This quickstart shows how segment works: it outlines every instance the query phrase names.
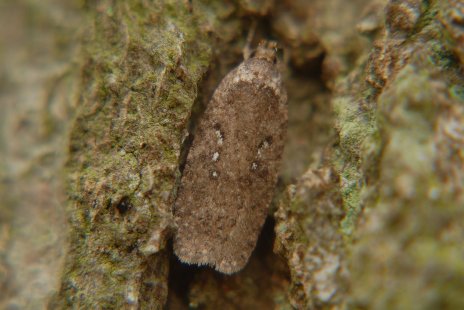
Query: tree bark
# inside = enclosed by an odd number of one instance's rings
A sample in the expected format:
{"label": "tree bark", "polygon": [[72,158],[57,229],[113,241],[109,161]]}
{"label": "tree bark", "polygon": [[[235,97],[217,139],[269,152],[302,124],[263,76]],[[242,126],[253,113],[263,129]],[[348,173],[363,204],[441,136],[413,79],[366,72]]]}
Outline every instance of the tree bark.
{"label": "tree bark", "polygon": [[[0,125],[0,308],[43,309],[183,309],[187,307],[213,309],[340,309],[344,308],[387,309],[459,308],[463,307],[464,177],[464,9],[458,0],[444,1],[323,0],[307,1],[238,0],[234,1],[180,0],[150,1],[21,1],[0,4],[0,57]],[[280,64],[289,98],[289,129],[279,183],[260,240],[245,270],[228,277],[209,268],[182,265],[172,252],[171,238],[175,232],[171,213],[185,157],[198,118],[221,79],[242,60],[243,50],[249,43],[252,49],[262,39],[276,40],[282,51]]]}

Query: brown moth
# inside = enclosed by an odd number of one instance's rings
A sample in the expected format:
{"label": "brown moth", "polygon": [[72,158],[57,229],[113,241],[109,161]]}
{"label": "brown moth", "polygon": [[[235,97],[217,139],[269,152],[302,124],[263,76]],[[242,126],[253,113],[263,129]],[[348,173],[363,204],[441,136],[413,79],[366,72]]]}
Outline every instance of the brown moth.
{"label": "brown moth", "polygon": [[283,150],[287,124],[287,95],[282,83],[281,76],[275,64],[275,44],[262,42],[252,58],[246,60],[228,74],[220,83],[199,122],[186,162],[174,210],[177,233],[174,239],[174,251],[181,261],[191,264],[210,265],[222,273],[230,274],[241,270],[246,264],[256,244],[258,236],[266,218],[277,180]]}

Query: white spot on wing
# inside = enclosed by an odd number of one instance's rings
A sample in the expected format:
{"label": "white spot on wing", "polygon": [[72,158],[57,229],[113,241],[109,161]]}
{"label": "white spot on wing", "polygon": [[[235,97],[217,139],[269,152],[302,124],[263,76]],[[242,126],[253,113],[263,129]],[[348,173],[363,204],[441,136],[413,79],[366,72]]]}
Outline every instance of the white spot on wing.
{"label": "white spot on wing", "polygon": [[251,166],[252,171],[253,170],[256,170],[258,168],[258,164],[255,162],[253,162]]}
{"label": "white spot on wing", "polygon": [[223,136],[220,130],[216,130],[215,132],[217,139],[217,141],[218,145],[222,145],[223,143]]}

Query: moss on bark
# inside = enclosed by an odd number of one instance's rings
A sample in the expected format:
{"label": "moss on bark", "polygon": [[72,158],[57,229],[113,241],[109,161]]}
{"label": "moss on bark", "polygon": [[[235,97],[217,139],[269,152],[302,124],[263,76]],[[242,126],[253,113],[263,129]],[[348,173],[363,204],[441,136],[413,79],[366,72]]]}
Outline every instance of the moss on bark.
{"label": "moss on bark", "polygon": [[[289,1],[246,0],[234,1],[105,1],[58,4],[52,1],[22,1],[4,6],[0,14],[12,27],[1,31],[1,54],[10,60],[0,66],[0,98],[2,102],[0,150],[0,289],[0,307],[111,309],[159,309],[164,307],[237,308],[241,306],[273,308],[342,308],[385,309],[462,308],[463,253],[464,115],[463,59],[464,13],[459,1],[395,1],[371,0]],[[280,185],[258,247],[244,271],[227,278],[207,269],[181,265],[172,254],[168,241],[173,233],[171,210],[191,127],[222,77],[241,60],[249,28],[256,23],[252,45],[263,38],[277,40],[284,50],[282,66],[289,96],[289,132]]]}

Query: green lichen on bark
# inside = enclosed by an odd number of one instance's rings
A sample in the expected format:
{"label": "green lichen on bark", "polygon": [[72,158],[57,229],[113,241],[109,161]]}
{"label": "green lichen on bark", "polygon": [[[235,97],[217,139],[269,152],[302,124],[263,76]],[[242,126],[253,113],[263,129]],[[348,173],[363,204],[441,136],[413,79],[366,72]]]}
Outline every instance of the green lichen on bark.
{"label": "green lichen on bark", "polygon": [[458,150],[463,146],[454,145],[453,128],[457,121],[463,123],[463,101],[452,101],[446,84],[433,78],[430,71],[408,65],[401,70],[391,84],[379,97],[379,118],[381,123],[382,153],[379,165],[379,175],[375,202],[365,205],[370,209],[365,218],[365,223],[360,226],[358,234],[359,240],[354,249],[352,282],[354,303],[363,307],[383,309],[396,308],[421,309],[428,308],[459,308],[464,305],[460,296],[464,282],[464,265],[458,257],[462,257],[463,235],[462,221],[464,214],[462,207],[462,172],[455,168],[463,163]]}
{"label": "green lichen on bark", "polygon": [[[371,309],[387,309],[462,308],[462,298],[458,298],[463,286],[463,265],[461,261],[463,244],[463,152],[462,39],[462,23],[464,14],[456,1],[445,2],[435,1],[390,1],[386,8],[386,24],[368,34],[374,39],[373,48],[368,55],[358,55],[358,60],[367,59],[334,85],[334,97],[332,101],[338,135],[338,144],[330,157],[340,177],[339,189],[333,184],[333,190],[342,195],[344,215],[334,222],[332,228],[335,236],[326,240],[316,232],[324,226],[320,223],[313,228],[309,223],[323,219],[320,213],[312,210],[325,202],[326,210],[331,209],[316,187],[310,188],[313,196],[305,197],[300,194],[294,194],[281,201],[276,217],[277,249],[287,257],[292,277],[292,288],[290,298],[297,307],[323,307],[331,304],[321,302],[315,288],[325,282],[308,272],[318,264],[308,259],[301,263],[302,259],[315,244],[323,248],[336,241],[338,223],[345,240],[334,247],[338,250],[345,248],[350,255],[347,261],[341,261],[349,271],[349,293],[343,295],[336,307]],[[307,186],[301,181],[288,188],[289,193],[306,192]]]}
{"label": "green lichen on bark", "polygon": [[338,309],[343,308],[347,292],[347,285],[348,271],[346,265],[346,257],[343,237],[339,230],[340,222],[344,215],[338,183],[338,177],[329,167],[317,169],[311,169],[301,176],[297,183],[288,187],[286,194],[281,200],[278,209],[274,215],[277,221],[275,229],[276,233],[275,251],[284,256],[289,266],[291,277],[291,287],[289,293],[289,297],[292,307],[299,309]]}
{"label": "green lichen on bark", "polygon": [[[463,61],[464,57],[464,10],[460,1],[416,0],[360,0],[349,2],[341,0],[287,1],[250,0],[224,1],[81,1],[80,6],[63,2],[22,0],[2,7],[0,16],[11,26],[1,30],[1,54],[10,61],[0,66],[0,98],[2,102],[0,156],[0,307],[43,308],[52,293],[57,291],[48,308],[114,309],[191,308],[342,308],[385,309],[463,308],[461,294],[464,275],[463,255],[464,113]],[[211,270],[180,265],[165,244],[171,233],[171,208],[175,195],[183,144],[189,123],[195,124],[196,103],[207,103],[219,80],[241,60],[249,25],[257,23],[254,41],[273,38],[284,48],[284,76],[289,96],[289,134],[280,187],[284,188],[270,208],[270,218],[255,252],[244,270],[228,278]],[[70,225],[68,241],[62,213],[64,204]],[[74,62],[72,48],[82,44],[78,62]],[[75,31],[82,31],[81,40],[75,40]],[[272,254],[274,220],[276,240]],[[64,253],[67,261],[61,271]],[[367,36],[361,39],[356,29]]]}
{"label": "green lichen on bark", "polygon": [[386,29],[379,36],[370,55],[365,74],[358,74],[357,83],[347,82],[340,95],[335,100],[340,141],[339,153],[336,162],[343,179],[342,192],[348,216],[344,221],[345,232],[355,236],[350,263],[352,292],[349,300],[352,307],[383,309],[399,308],[416,309],[439,308],[460,308],[464,305],[459,295],[463,285],[463,263],[456,257],[462,257],[463,235],[462,221],[463,217],[463,134],[459,124],[463,123],[463,97],[455,94],[462,84],[461,65],[451,49],[458,45],[444,27],[449,21],[445,13],[451,5],[438,1],[409,1],[406,5],[392,2],[387,7]]}
{"label": "green lichen on bark", "polygon": [[167,291],[168,258],[164,248],[170,225],[171,208],[178,171],[182,142],[185,137],[191,108],[198,95],[198,85],[209,64],[211,53],[211,42],[201,28],[205,20],[201,12],[193,11],[186,1],[160,1],[156,4],[149,4],[142,1],[103,1],[88,8],[92,25],[86,32],[82,56],[81,83],[76,117],[70,135],[67,175],[69,203],[68,212],[71,228],[71,239],[60,291],[51,304],[55,307],[103,308],[161,308],[166,301]]}

